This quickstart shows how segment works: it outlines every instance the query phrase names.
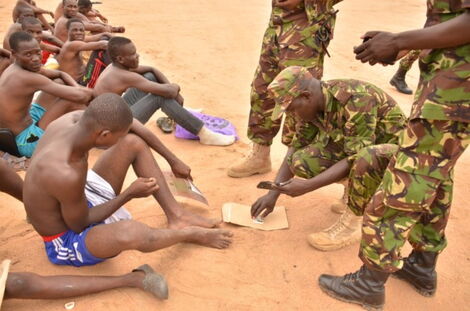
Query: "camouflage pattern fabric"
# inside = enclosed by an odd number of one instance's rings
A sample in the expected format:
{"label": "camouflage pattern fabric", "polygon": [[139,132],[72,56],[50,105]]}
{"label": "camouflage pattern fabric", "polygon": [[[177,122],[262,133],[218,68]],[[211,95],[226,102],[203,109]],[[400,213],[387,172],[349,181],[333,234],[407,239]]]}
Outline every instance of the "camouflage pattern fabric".
{"label": "camouflage pattern fabric", "polygon": [[[452,48],[428,50],[424,51],[420,58],[420,67],[421,71],[419,84],[415,96],[415,101],[412,108],[410,119],[417,118],[421,118],[433,120],[452,120],[464,122],[470,122],[470,81],[469,77],[470,67],[470,43]],[[470,0],[428,0],[428,9],[426,26],[444,22],[464,13],[466,9],[470,9]]]}
{"label": "camouflage pattern fabric", "polygon": [[420,50],[412,50],[404,57],[400,60],[399,65],[399,66],[403,71],[408,72],[411,68],[414,62],[418,59],[421,52]]}
{"label": "camouflage pattern fabric", "polygon": [[[415,249],[424,251],[441,252],[447,244],[444,232],[448,220],[452,198],[453,182],[452,176],[455,164],[470,142],[470,84],[468,73],[470,69],[470,43],[456,48],[429,50],[420,59],[421,76],[412,110],[409,124],[400,137],[398,151],[391,158],[381,183],[364,213],[363,226],[363,233],[359,255],[365,264],[373,268],[393,273],[404,265],[400,254],[401,248],[407,239]],[[443,22],[462,14],[465,8],[470,9],[470,0],[428,0],[427,26]]]}
{"label": "camouflage pattern fabric", "polygon": [[[376,269],[393,272],[401,268],[403,264],[400,253],[403,245],[407,239],[416,250],[438,252],[443,250],[447,244],[444,233],[449,215],[452,198],[453,182],[453,167],[470,142],[470,124],[456,121],[414,119],[410,123],[399,139],[399,146],[378,152],[373,149],[363,150],[357,157],[350,174],[348,206],[359,216],[366,205],[375,186],[378,188],[364,214],[360,256],[364,263]],[[383,178],[380,184],[380,178],[383,173]]]}
{"label": "camouflage pattern fabric", "polygon": [[[267,95],[267,87],[282,69],[294,65],[305,66],[314,77],[321,78],[323,74],[323,61],[325,52],[333,33],[336,17],[332,6],[342,0],[303,0],[295,9],[288,11],[276,7],[274,2],[269,25],[264,35],[259,62],[251,87],[250,101],[251,105],[248,126],[248,137],[255,143],[263,145],[271,145],[273,140],[280,128],[281,120],[272,121],[271,116],[274,106],[274,100]],[[294,134],[292,130],[296,123],[292,116],[286,115],[286,125],[283,129],[283,144],[290,145]]]}
{"label": "camouflage pattern fabric", "polygon": [[322,83],[322,89],[325,99],[325,112],[314,121],[298,124],[292,146],[294,147],[295,151],[288,161],[291,171],[297,176],[305,178],[312,178],[344,158],[348,158],[351,163],[356,159],[358,153],[364,148],[371,145],[398,142],[398,135],[405,126],[406,118],[396,102],[387,94],[377,87],[369,83],[356,80],[332,80]]}

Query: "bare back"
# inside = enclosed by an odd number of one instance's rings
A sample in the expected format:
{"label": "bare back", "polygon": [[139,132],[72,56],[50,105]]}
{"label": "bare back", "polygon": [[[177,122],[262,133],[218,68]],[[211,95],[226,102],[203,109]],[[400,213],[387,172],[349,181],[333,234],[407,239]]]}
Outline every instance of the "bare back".
{"label": "bare back", "polygon": [[62,182],[64,178],[74,177],[73,179],[78,181],[72,187],[78,191],[84,191],[88,166],[87,161],[87,157],[73,161],[70,159],[72,148],[73,139],[70,138],[72,128],[78,121],[83,112],[73,112],[63,116],[50,124],[47,130],[38,145],[31,163],[26,174],[23,193],[23,198],[26,211],[29,218],[33,226],[40,235],[45,236],[55,235],[63,232],[69,229],[64,220],[61,213],[61,207],[58,200],[54,197],[53,193],[62,187]]}

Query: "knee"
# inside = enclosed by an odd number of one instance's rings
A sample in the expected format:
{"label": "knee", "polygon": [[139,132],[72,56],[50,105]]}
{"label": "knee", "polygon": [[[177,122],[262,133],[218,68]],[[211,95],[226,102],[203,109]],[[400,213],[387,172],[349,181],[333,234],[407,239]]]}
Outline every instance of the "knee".
{"label": "knee", "polygon": [[137,151],[142,149],[148,147],[148,146],[144,140],[138,136],[134,134],[127,134],[126,136],[122,138],[122,143],[127,147],[125,148],[129,148],[133,150],[137,150]]}
{"label": "knee", "polygon": [[157,79],[153,72],[148,72],[142,75],[148,80],[155,82],[157,82]]}
{"label": "knee", "polygon": [[147,226],[141,223],[135,221],[129,220],[131,221],[121,221],[119,229],[121,233],[116,235],[117,243],[124,249],[137,249],[142,241],[146,237],[145,231],[146,233]]}

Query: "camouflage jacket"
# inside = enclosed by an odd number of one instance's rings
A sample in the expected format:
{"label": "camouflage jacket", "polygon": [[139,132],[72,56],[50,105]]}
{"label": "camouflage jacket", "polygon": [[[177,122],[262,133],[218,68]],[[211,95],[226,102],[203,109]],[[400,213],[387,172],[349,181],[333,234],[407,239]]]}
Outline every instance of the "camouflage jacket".
{"label": "camouflage jacket", "polygon": [[[436,49],[424,51],[420,58],[420,80],[411,113],[410,119],[417,118],[423,118],[433,120],[452,120],[470,123],[470,43],[456,47],[443,49]],[[441,23],[456,17],[464,13],[466,9],[470,9],[470,0],[428,0],[427,20],[426,26]]]}
{"label": "camouflage jacket", "polygon": [[[332,6],[343,0],[307,0],[301,1],[299,5],[293,10],[286,10],[275,6],[276,0],[272,0],[272,9],[269,26],[277,36],[277,42],[281,45],[287,46],[309,38],[320,37],[316,40],[325,39],[325,42],[329,42],[333,33],[336,17]],[[320,46],[320,41],[316,43]]]}
{"label": "camouflage jacket", "polygon": [[319,143],[325,146],[331,142],[339,144],[347,155],[354,155],[363,148],[370,145],[386,143],[397,143],[399,133],[405,127],[406,117],[393,98],[377,87],[369,83],[357,80],[338,79],[322,82],[322,89],[325,100],[325,111],[317,116],[317,120],[310,122],[298,122],[292,146],[297,149],[313,143]]}

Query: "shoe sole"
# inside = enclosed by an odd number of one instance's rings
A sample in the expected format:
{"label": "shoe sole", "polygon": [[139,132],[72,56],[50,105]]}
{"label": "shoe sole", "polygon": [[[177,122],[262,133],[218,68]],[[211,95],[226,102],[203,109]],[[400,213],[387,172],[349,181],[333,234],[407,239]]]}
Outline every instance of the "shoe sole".
{"label": "shoe sole", "polygon": [[385,305],[375,306],[371,305],[361,302],[347,299],[338,295],[334,292],[328,289],[323,287],[319,281],[319,286],[323,292],[324,292],[331,297],[346,303],[351,303],[359,305],[365,309],[369,311],[382,311],[384,306]]}
{"label": "shoe sole", "polygon": [[309,245],[314,248],[321,251],[332,251],[341,249],[350,245],[356,242],[358,242],[360,241],[360,237],[359,237],[355,240],[350,240],[346,242],[342,242],[341,244],[329,247],[327,245],[326,247],[322,246],[314,245],[314,243],[310,241],[310,238],[307,238]]}
{"label": "shoe sole", "polygon": [[425,297],[433,297],[435,294],[435,290],[431,292],[427,290],[425,290],[410,282],[406,279],[401,277],[398,275],[392,273],[391,275],[393,278],[401,280],[412,286],[418,293]]}
{"label": "shoe sole", "polygon": [[247,177],[258,174],[264,174],[269,172],[272,171],[272,168],[270,167],[265,169],[254,171],[256,172],[244,173],[240,173],[234,172],[230,170],[227,171],[227,175],[230,177],[237,178],[242,178]]}

